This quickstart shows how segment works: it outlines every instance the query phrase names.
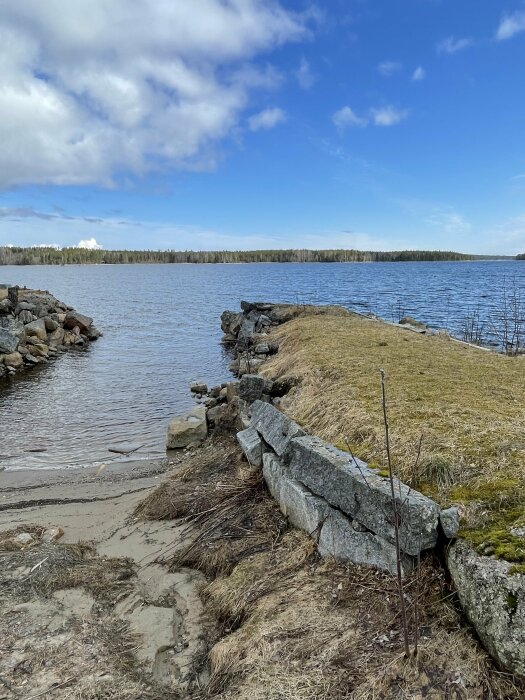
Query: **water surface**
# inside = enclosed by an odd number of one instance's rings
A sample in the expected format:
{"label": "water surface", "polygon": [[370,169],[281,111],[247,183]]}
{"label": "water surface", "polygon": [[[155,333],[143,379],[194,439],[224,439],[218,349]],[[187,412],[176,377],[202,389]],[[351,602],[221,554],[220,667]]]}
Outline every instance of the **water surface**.
{"label": "water surface", "polygon": [[[155,456],[163,453],[166,424],[172,415],[193,405],[187,386],[192,379],[205,379],[210,385],[229,379],[227,354],[221,345],[220,314],[225,308],[237,309],[241,299],[340,305],[363,312],[372,312],[393,321],[408,313],[436,328],[447,328],[460,336],[465,315],[478,306],[486,316],[499,305],[502,288],[515,278],[518,285],[525,285],[525,263],[508,261],[450,263],[246,264],[230,265],[133,265],[0,267],[0,282],[45,289],[92,318],[105,335],[85,352],[68,352],[56,361],[0,387],[0,465],[10,469],[76,467],[105,462],[112,457],[107,448],[124,441],[144,446],[133,458]],[[26,451],[35,448],[46,449],[38,454]]]}

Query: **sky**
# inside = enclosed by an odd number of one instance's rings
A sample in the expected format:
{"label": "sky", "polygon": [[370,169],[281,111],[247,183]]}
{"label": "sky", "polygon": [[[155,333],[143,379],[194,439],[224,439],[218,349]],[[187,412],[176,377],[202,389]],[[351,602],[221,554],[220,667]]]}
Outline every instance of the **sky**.
{"label": "sky", "polygon": [[514,254],[525,251],[525,0],[322,0],[190,0],[1,0],[0,19],[0,245],[77,245],[115,249],[235,249],[286,248],[435,249],[487,254]]}

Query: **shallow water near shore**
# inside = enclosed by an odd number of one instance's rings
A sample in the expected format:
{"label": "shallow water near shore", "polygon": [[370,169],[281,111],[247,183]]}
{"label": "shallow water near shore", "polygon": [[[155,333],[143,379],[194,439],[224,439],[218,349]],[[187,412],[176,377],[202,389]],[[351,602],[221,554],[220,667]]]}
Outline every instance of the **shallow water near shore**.
{"label": "shallow water near shore", "polygon": [[204,379],[209,385],[230,379],[228,354],[221,345],[220,314],[224,309],[237,309],[241,299],[340,305],[395,321],[407,314],[461,336],[465,316],[479,306],[481,316],[489,317],[500,303],[502,289],[515,279],[518,286],[525,286],[525,264],[508,260],[450,263],[175,265],[135,265],[0,267],[0,282],[48,290],[63,301],[92,317],[104,336],[84,352],[71,352],[0,387],[0,466],[7,469],[74,468],[109,462],[116,457],[107,449],[125,443],[140,447],[129,459],[145,459],[163,455],[166,424],[172,415],[193,405],[187,384],[193,379]]}

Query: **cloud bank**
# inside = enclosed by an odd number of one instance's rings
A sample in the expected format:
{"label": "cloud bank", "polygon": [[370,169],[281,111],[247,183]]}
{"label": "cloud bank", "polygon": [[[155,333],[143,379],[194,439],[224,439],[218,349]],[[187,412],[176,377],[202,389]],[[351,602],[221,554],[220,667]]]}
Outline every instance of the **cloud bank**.
{"label": "cloud bank", "polygon": [[269,87],[276,81],[276,72],[257,65],[257,57],[282,44],[304,40],[309,34],[307,24],[312,13],[300,14],[287,11],[275,0],[193,0],[186,2],[139,0],[77,0],[68,3],[61,0],[4,0],[0,5],[0,114],[0,141],[10,147],[0,149],[0,189],[27,183],[65,185],[94,184],[110,186],[116,176],[127,171],[139,176],[152,169],[165,167],[204,168],[214,164],[213,145],[236,127],[254,89]]}

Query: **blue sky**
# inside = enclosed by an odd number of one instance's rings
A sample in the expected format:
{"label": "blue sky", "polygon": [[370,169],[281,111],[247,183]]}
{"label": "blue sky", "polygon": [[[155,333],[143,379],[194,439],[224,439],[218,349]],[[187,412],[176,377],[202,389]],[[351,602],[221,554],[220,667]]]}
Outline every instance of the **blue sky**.
{"label": "blue sky", "polygon": [[486,0],[329,0],[317,5],[301,1],[217,0],[135,0],[46,0],[3,0],[0,15],[0,244],[101,245],[106,248],[197,249],[308,248],[351,247],[366,249],[428,248],[511,255],[525,250],[525,1],[497,3]]}

